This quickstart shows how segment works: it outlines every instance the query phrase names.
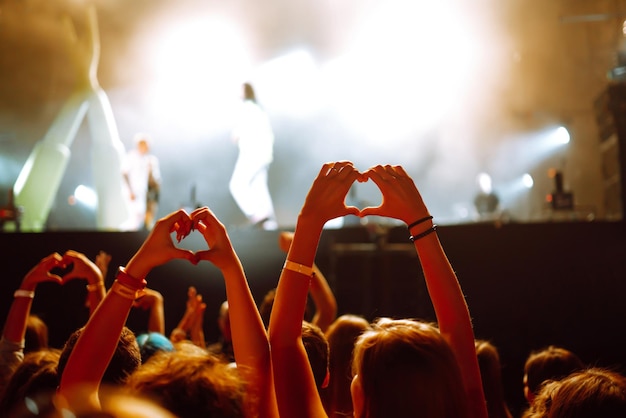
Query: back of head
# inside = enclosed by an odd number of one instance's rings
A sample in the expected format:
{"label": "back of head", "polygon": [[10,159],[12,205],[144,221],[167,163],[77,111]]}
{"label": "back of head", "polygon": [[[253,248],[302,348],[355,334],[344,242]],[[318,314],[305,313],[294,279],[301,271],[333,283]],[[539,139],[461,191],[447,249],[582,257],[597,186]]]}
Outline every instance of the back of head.
{"label": "back of head", "polygon": [[[102,382],[112,384],[120,384],[124,382],[126,377],[136,370],[141,365],[141,354],[134,334],[128,327],[123,327],[116,349],[103,377]],[[66,342],[60,356],[58,370],[59,375],[61,377],[70,355],[84,328],[84,327],[73,332]]]}
{"label": "back of head", "polygon": [[483,389],[487,404],[489,418],[506,417],[512,416],[505,402],[501,373],[501,366],[499,353],[496,347],[488,341],[482,340],[476,340],[475,343],[477,357],[480,370]]}
{"label": "back of head", "polygon": [[599,368],[593,368],[576,372],[561,380],[549,382],[544,385],[534,400],[530,412],[526,416],[530,418],[620,418],[626,417],[626,378],[615,372]]}
{"label": "back of head", "polygon": [[26,353],[48,348],[48,342],[49,334],[47,325],[38,315],[30,314],[27,319],[25,338],[25,345],[24,352]]}
{"label": "back of head", "polygon": [[327,388],[321,393],[325,408],[328,414],[332,416],[336,413],[342,416],[352,416],[352,403],[350,389],[352,378],[352,355],[357,338],[364,332],[370,328],[369,322],[365,318],[355,315],[342,315],[331,324],[325,334],[329,345],[329,383]]}
{"label": "back of head", "polygon": [[236,369],[212,355],[203,350],[178,350],[171,352],[158,352],[127,379],[126,386],[131,393],[148,397],[180,418],[209,417],[239,418],[244,416],[243,399],[244,387]]}
{"label": "back of head", "polygon": [[372,324],[373,329],[362,334],[356,343],[353,361],[354,372],[360,380],[364,401],[362,417],[374,418],[391,417],[460,418],[468,416],[467,400],[462,381],[461,372],[452,349],[434,326],[414,320],[394,320],[387,318],[382,318]]}
{"label": "back of head", "polygon": [[532,397],[538,393],[541,386],[544,382],[551,380],[559,380],[567,376],[572,372],[580,370],[584,368],[584,364],[580,358],[573,352],[564,348],[551,345],[547,347],[530,354],[526,361],[524,369],[525,374],[524,381],[528,399],[532,402]]}
{"label": "back of head", "polygon": [[45,350],[34,351],[26,354],[23,360],[12,375],[3,393],[0,402],[0,411],[12,411],[25,407],[25,403],[26,399],[50,394],[54,392],[58,386],[59,381],[57,373],[57,366],[60,355],[60,350],[52,349],[43,349]]}
{"label": "back of head", "polygon": [[8,415],[2,415],[11,418],[65,418],[69,417],[78,418],[178,418],[151,400],[134,395],[130,395],[124,391],[123,387],[106,385],[100,387],[99,394],[100,408],[96,410],[89,408],[85,410],[74,410],[70,412],[60,400],[55,398],[55,392],[40,394],[29,399],[29,403],[16,408]]}
{"label": "back of head", "polygon": [[329,347],[328,342],[324,334],[319,327],[303,320],[302,325],[302,339],[315,380],[318,390],[324,387],[328,373],[329,361]]}

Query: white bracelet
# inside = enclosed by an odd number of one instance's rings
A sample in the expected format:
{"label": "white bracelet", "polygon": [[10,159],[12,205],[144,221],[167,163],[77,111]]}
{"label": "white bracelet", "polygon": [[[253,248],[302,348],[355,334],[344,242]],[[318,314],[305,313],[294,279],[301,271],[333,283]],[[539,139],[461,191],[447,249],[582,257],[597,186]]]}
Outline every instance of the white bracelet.
{"label": "white bracelet", "polygon": [[20,297],[33,299],[35,295],[35,293],[36,292],[27,290],[21,289],[19,289],[15,291],[13,296],[16,298]]}
{"label": "white bracelet", "polygon": [[96,282],[98,283],[88,284],[86,286],[87,290],[90,292],[98,291],[101,288],[105,288],[104,282],[103,280],[101,281]]}
{"label": "white bracelet", "polygon": [[307,266],[287,260],[286,259],[283,269],[285,269],[293,271],[310,277],[313,275],[313,271],[312,267]]}

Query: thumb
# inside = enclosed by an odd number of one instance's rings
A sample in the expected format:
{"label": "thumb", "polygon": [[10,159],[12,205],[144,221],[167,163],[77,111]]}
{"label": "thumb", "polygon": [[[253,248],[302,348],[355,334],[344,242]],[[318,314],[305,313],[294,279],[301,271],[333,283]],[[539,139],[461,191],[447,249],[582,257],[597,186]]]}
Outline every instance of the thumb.
{"label": "thumb", "polygon": [[360,209],[354,206],[346,206],[345,211],[346,212],[345,215],[350,215],[361,216],[361,212],[362,213]]}
{"label": "thumb", "polygon": [[196,262],[196,257],[194,253],[190,250],[175,248],[173,254],[173,258],[184,259],[191,262],[195,264]]}
{"label": "thumb", "polygon": [[381,206],[374,207],[370,206],[365,208],[360,211],[360,215],[361,217],[373,215],[378,215],[383,216],[382,213]]}

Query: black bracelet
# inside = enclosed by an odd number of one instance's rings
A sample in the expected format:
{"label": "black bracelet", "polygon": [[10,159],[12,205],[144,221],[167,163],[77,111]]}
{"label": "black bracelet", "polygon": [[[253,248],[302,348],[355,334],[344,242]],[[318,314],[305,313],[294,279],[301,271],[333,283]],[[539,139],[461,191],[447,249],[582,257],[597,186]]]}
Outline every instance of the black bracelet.
{"label": "black bracelet", "polygon": [[432,227],[425,231],[417,235],[413,236],[414,235],[409,236],[410,241],[414,242],[436,231],[437,229],[437,225],[433,225]]}
{"label": "black bracelet", "polygon": [[429,220],[433,219],[433,216],[427,216],[425,217],[420,219],[408,225],[407,229],[409,230],[410,233],[411,228]]}

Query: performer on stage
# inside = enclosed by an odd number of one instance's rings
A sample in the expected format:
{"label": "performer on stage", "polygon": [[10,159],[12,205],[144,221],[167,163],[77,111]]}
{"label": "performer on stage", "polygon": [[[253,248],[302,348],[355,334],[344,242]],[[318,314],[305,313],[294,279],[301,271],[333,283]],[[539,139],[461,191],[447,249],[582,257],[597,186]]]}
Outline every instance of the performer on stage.
{"label": "performer on stage", "polygon": [[278,228],[273,205],[268,186],[268,170],[273,158],[273,152],[274,134],[268,116],[257,103],[255,92],[250,83],[243,83],[243,103],[237,126],[233,129],[232,138],[239,148],[239,155],[229,185],[231,193],[236,202],[251,224],[262,229],[271,230]]}
{"label": "performer on stage", "polygon": [[129,229],[136,230],[143,228],[150,230],[154,225],[158,208],[159,195],[161,183],[161,177],[158,158],[154,155],[150,153],[150,136],[144,133],[137,133],[134,138],[135,148],[131,150],[127,153],[123,168],[123,176],[128,187],[131,204],[131,216],[129,225]]}

